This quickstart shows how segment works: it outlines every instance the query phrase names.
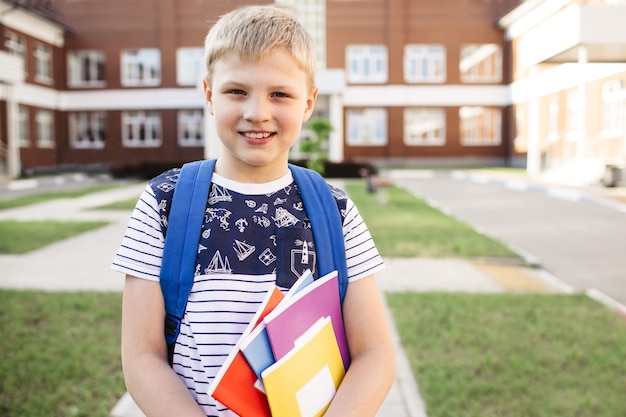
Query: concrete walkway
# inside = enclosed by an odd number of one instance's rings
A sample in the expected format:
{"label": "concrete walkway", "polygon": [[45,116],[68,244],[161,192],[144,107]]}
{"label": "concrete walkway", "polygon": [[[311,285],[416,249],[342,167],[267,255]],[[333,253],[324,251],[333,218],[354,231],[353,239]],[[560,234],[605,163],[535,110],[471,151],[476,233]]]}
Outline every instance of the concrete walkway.
{"label": "concrete walkway", "polygon": [[[127,211],[92,210],[97,207],[112,202],[138,197],[145,184],[137,184],[97,193],[75,199],[63,199],[19,208],[0,211],[0,220],[107,220],[109,225],[22,255],[0,255],[0,288],[27,289],[39,289],[49,291],[76,291],[80,290],[121,291],[123,286],[123,277],[110,269],[110,264],[120,242],[129,216]],[[477,292],[529,291],[562,291],[567,288],[544,271],[520,265],[502,265],[455,259],[401,259],[387,258],[387,269],[377,275],[377,281],[382,292],[407,291],[454,291]],[[382,417],[426,417],[425,407],[408,361],[401,347],[394,324],[393,328],[397,354],[397,376],[392,389],[377,416]],[[128,395],[124,395],[112,411],[114,417],[141,417],[142,415]]]}

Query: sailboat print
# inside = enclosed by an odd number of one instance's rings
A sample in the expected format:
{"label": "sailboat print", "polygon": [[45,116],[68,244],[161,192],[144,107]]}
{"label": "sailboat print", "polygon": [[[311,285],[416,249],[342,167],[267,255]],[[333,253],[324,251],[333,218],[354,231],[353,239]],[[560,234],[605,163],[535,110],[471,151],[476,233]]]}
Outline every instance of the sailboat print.
{"label": "sailboat print", "polygon": [[218,249],[215,253],[209,264],[205,270],[205,274],[231,274],[232,271],[228,257],[222,257]]}
{"label": "sailboat print", "polygon": [[236,253],[237,253],[237,257],[240,261],[244,260],[256,250],[256,247],[254,246],[238,240],[235,240],[233,247]]}

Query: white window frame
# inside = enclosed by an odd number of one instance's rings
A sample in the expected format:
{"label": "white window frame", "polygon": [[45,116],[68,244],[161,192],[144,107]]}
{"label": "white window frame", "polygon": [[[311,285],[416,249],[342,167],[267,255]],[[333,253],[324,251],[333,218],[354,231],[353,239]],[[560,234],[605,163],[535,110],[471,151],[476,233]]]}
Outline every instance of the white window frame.
{"label": "white window frame", "polygon": [[49,46],[38,42],[35,46],[33,53],[35,61],[35,79],[39,82],[49,84],[53,81],[52,72],[52,48]]}
{"label": "white window frame", "polygon": [[162,138],[161,117],[159,112],[155,111],[128,111],[122,113],[122,142],[124,147],[135,148],[151,148],[160,147],[162,142]]}
{"label": "white window frame", "polygon": [[203,110],[180,110],[178,113],[178,144],[182,147],[204,147],[204,114]]}
{"label": "white window frame", "polygon": [[366,108],[364,109],[349,109],[346,113],[346,144],[349,146],[385,146],[388,142],[387,126],[388,122],[388,113],[386,108]]}
{"label": "white window frame", "polygon": [[19,147],[26,148],[30,146],[30,122],[29,109],[26,107],[18,104],[17,109],[17,119],[18,135],[18,139]]}
{"label": "white window frame", "polygon": [[610,80],[602,84],[602,130],[601,135],[604,137],[622,137],[626,128],[626,123],[624,119],[626,116],[626,89],[622,80]]}
{"label": "white window frame", "polygon": [[501,108],[476,106],[464,106],[459,109],[460,125],[460,142],[462,146],[497,146],[501,144],[502,140],[502,112]]}
{"label": "white window frame", "polygon": [[515,107],[515,117],[516,135],[513,141],[514,145],[515,151],[519,153],[523,153],[527,152],[528,148],[527,139],[527,110],[525,106],[521,104],[517,104]]}
{"label": "white window frame", "polygon": [[440,108],[404,108],[404,144],[408,146],[443,146],[446,142],[446,114],[444,109]]}
{"label": "white window frame", "polygon": [[559,114],[560,110],[559,103],[557,95],[553,95],[548,98],[548,134],[547,138],[549,142],[554,142],[558,140],[559,136]]}
{"label": "white window frame", "polygon": [[275,0],[276,3],[288,4],[295,11],[300,21],[306,28],[313,38],[316,46],[317,59],[316,60],[317,68],[322,69],[326,69],[326,0]]}
{"label": "white window frame", "polygon": [[413,44],[404,46],[404,78],[406,83],[442,83],[446,81],[446,49],[444,45],[434,44]]}
{"label": "white window frame", "polygon": [[105,78],[105,73],[106,57],[104,51],[98,50],[78,50],[74,51],[70,51],[67,56],[68,69],[68,87],[103,87],[106,85]]}
{"label": "white window frame", "polygon": [[141,49],[125,50],[121,52],[121,84],[124,86],[134,87],[135,86],[156,86],[161,84],[161,54],[159,49],[153,48],[145,48]]}
{"label": "white window frame", "polygon": [[69,125],[70,143],[73,149],[104,149],[106,141],[106,112],[74,112],[69,114]]}
{"label": "white window frame", "polygon": [[567,132],[567,140],[575,141],[583,139],[583,120],[582,101],[580,95],[580,91],[577,87],[567,92],[567,118],[566,122]]}
{"label": "white window frame", "polygon": [[459,68],[462,82],[471,83],[498,83],[502,81],[502,48],[496,44],[465,44],[461,46],[461,55],[459,64]]}
{"label": "white window frame", "polygon": [[386,45],[348,45],[346,48],[346,74],[348,83],[377,84],[387,83],[388,79],[388,53]]}
{"label": "white window frame", "polygon": [[28,69],[27,48],[27,44],[25,38],[13,32],[7,31],[5,35],[5,46],[8,53],[15,56],[22,58],[23,64],[23,69],[26,74]]}
{"label": "white window frame", "polygon": [[180,86],[200,86],[202,77],[206,71],[205,68],[204,49],[200,47],[199,48],[191,47],[183,47],[177,49],[176,55],[177,75],[177,84]]}
{"label": "white window frame", "polygon": [[35,118],[37,137],[37,147],[42,148],[54,148],[54,122],[53,118],[54,116],[52,111],[44,110],[37,110]]}

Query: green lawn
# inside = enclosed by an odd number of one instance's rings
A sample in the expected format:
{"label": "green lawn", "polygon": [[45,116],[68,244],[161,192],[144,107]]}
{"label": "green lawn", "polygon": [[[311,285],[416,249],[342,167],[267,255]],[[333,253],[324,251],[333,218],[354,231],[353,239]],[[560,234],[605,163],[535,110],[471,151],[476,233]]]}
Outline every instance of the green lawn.
{"label": "green lawn", "polygon": [[[560,416],[595,417],[626,417],[626,322],[605,307],[585,296],[513,294],[475,295],[448,293],[391,293],[386,295],[404,347],[426,403],[428,417],[549,417]],[[386,256],[515,257],[505,245],[475,231],[470,227],[432,208],[403,189],[392,187],[388,190],[389,203],[380,205],[375,196],[367,194],[363,183],[350,183],[346,188],[362,214],[381,253]]]}
{"label": "green lawn", "polygon": [[383,206],[378,202],[376,196],[367,193],[363,184],[351,182],[347,185],[346,190],[357,206],[367,224],[379,250],[383,256],[404,257],[460,257],[521,258],[505,245],[489,237],[479,233],[466,224],[453,218],[430,206],[422,200],[416,198],[404,189],[397,187],[388,187],[387,192],[389,202]]}
{"label": "green lawn", "polygon": [[0,327],[3,333],[0,339],[0,415],[8,417],[105,417],[125,390],[121,370],[119,355],[121,308],[121,295],[108,293],[56,293],[9,291],[0,291]]}
{"label": "green lawn", "polygon": [[79,222],[71,221],[25,221],[5,220],[0,222],[0,254],[22,254],[45,246],[51,243],[91,230],[104,226],[108,222],[100,221],[83,221]]}
{"label": "green lawn", "polygon": [[39,203],[55,199],[66,198],[77,198],[92,193],[119,187],[119,184],[99,184],[72,190],[56,191],[37,193],[30,195],[4,199],[0,199],[0,210],[12,208]]}
{"label": "green lawn", "polygon": [[[444,293],[404,293],[386,295],[403,343],[427,405],[429,417],[570,417],[621,417],[626,415],[626,322],[604,307],[582,295],[475,295]],[[0,343],[0,415],[12,417],[69,416],[105,417],[124,391],[119,354],[120,313],[121,294],[0,291],[0,328],[4,331]],[[383,207],[365,191],[362,183],[350,183],[347,189],[361,211],[382,253],[387,256],[425,256],[508,257],[515,256],[501,243],[477,233],[470,227],[438,212],[400,188],[389,189],[389,203]],[[17,239],[0,234],[0,242]]]}
{"label": "green lawn", "polygon": [[399,330],[400,337],[423,395],[429,417],[544,417],[567,416],[590,417],[617,417],[626,415],[626,320],[583,295],[480,295],[441,293],[395,293],[386,296]]}

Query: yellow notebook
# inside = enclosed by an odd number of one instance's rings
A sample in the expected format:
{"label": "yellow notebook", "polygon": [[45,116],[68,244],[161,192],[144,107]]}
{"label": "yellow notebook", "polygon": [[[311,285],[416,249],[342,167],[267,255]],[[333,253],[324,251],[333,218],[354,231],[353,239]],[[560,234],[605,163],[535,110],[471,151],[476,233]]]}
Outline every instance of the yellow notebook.
{"label": "yellow notebook", "polygon": [[285,356],[262,372],[262,378],[271,412],[273,417],[318,417],[324,414],[336,392],[345,374],[342,357],[335,336],[330,317],[323,317],[312,326],[297,340],[294,348]]}

